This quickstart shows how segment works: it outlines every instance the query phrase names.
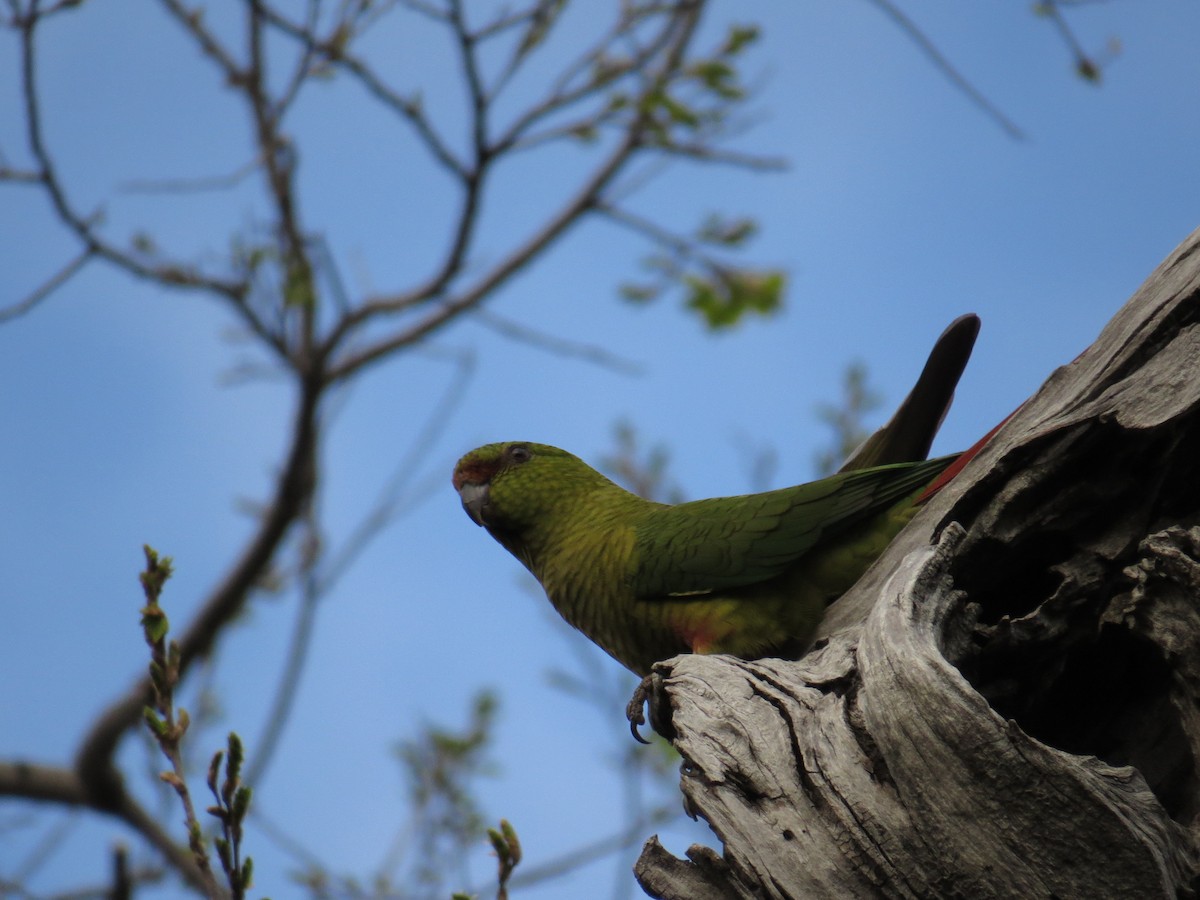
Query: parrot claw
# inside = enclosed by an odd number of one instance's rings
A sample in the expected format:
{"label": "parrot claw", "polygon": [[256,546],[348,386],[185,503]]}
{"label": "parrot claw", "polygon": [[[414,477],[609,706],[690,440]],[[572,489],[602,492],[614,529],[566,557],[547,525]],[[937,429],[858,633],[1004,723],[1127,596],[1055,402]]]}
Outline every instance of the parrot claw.
{"label": "parrot claw", "polygon": [[644,720],[642,721],[631,721],[630,726],[631,734],[636,741],[644,745],[648,745],[652,742],[643,737],[639,732],[639,725],[644,724]]}
{"label": "parrot claw", "polygon": [[651,742],[642,737],[638,729],[647,722],[642,707],[647,709],[651,728],[669,741],[675,739],[675,731],[671,722],[671,709],[663,687],[663,677],[656,673],[652,673],[643,678],[635,690],[626,708],[626,714],[633,738],[644,745]]}
{"label": "parrot claw", "polygon": [[642,710],[644,705],[650,698],[651,689],[647,683],[653,676],[648,676],[639,683],[626,707],[626,715],[630,725],[631,734],[636,741],[644,745],[648,745],[650,741],[642,737],[639,731],[639,727],[645,724],[646,720]]}

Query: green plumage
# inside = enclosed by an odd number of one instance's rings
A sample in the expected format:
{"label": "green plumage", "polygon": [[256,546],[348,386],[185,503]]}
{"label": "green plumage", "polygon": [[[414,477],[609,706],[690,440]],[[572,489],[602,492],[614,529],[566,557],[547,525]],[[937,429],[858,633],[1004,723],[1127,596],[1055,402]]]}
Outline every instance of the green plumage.
{"label": "green plumage", "polygon": [[535,574],[560,615],[634,672],[645,676],[654,662],[685,652],[729,653],[745,658],[798,655],[808,646],[826,605],[850,587],[912,516],[916,497],[955,457],[882,466],[843,473],[816,482],[764,493],[670,505],[649,502],[621,488],[571,454],[545,444],[512,442],[484,445],[461,458],[453,478],[468,513]]}
{"label": "green plumage", "polygon": [[970,314],[956,318],[937,340],[914,387],[890,420],[853,453],[838,474],[816,482],[765,493],[668,505],[650,502],[627,492],[572,455],[551,446],[519,442],[489,444],[466,454],[457,464],[453,479],[467,513],[530,569],[561,616],[630,669],[644,676],[656,662],[684,652],[727,653],[746,658],[799,655],[807,648],[827,605],[852,586],[915,513],[921,493],[956,457],[925,460],[979,331],[979,318]]}

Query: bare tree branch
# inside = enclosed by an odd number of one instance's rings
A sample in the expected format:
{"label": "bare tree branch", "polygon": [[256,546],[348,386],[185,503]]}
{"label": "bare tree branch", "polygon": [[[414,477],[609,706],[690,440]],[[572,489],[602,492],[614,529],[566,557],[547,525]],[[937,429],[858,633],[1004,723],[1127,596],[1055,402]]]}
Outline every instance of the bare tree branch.
{"label": "bare tree branch", "polygon": [[20,20],[22,93],[28,138],[32,154],[40,169],[40,178],[59,218],[91,253],[103,257],[136,277],[150,280],[165,286],[199,289],[219,294],[236,301],[244,295],[246,285],[202,275],[193,269],[176,264],[155,266],[146,264],[101,239],[94,229],[94,217],[83,217],[70,205],[58,174],[45,143],[41,122],[41,111],[37,95],[36,30],[42,19],[34,0],[25,16]]}
{"label": "bare tree branch", "polygon": [[[37,177],[59,219],[84,246],[83,256],[102,258],[137,278],[152,282],[164,287],[197,290],[213,294],[225,300],[252,329],[271,344],[278,344],[245,302],[249,287],[245,281],[225,279],[203,274],[194,267],[178,262],[150,263],[118,248],[101,237],[95,227],[96,216],[84,217],[71,204],[45,142],[37,86],[36,29],[47,14],[39,11],[37,1],[33,0],[25,14],[14,14],[13,21],[20,35],[21,53],[21,87],[27,136],[31,152],[38,167]],[[69,8],[66,3],[51,8],[55,11]],[[58,286],[58,282],[50,285],[51,289]],[[63,271],[72,269],[69,263]]]}
{"label": "bare tree branch", "polygon": [[160,0],[170,15],[174,17],[196,41],[203,53],[211,59],[220,69],[227,83],[232,86],[244,84],[246,74],[234,59],[232,54],[204,24],[203,10],[200,8],[190,9],[180,0]]}
{"label": "bare tree branch", "polygon": [[[299,524],[309,529],[297,543],[301,584],[295,633],[253,772],[269,764],[282,734],[300,679],[319,601],[349,563],[412,493],[412,466],[400,470],[339,556],[323,557],[313,502],[325,400],[366,366],[423,340],[462,314],[474,310],[481,325],[514,340],[628,372],[632,364],[599,347],[559,338],[481,310],[484,300],[596,208],[605,191],[642,151],[662,149],[645,138],[657,114],[648,100],[680,76],[704,3],[696,0],[651,5],[611,30],[562,75],[545,97],[497,138],[491,133],[494,102],[508,75],[486,85],[480,55],[483,43],[535,25],[540,3],[473,28],[462,0],[449,0],[444,13],[424,3],[407,4],[437,18],[456,43],[467,95],[472,142],[462,161],[453,155],[417,102],[388,87],[367,62],[349,53],[350,41],[376,20],[381,6],[342,4],[326,35],[316,0],[307,4],[303,21],[286,17],[263,0],[244,0],[241,49],[225,41],[186,0],[162,0],[163,6],[251,116],[252,163],[230,176],[132,183],[125,190],[168,192],[220,189],[236,184],[251,172],[261,172],[269,205],[269,237],[245,240],[235,236],[230,278],[209,275],[200,268],[158,258],[149,238],[124,251],[105,237],[99,216],[87,216],[74,204],[46,143],[37,86],[39,25],[48,14],[69,8],[65,3],[40,9],[36,0],[23,12],[13,0],[13,28],[20,33],[23,113],[34,166],[28,170],[0,167],[0,181],[32,184],[43,192],[63,227],[83,246],[76,257],[26,299],[0,311],[0,321],[29,311],[95,257],[157,285],[206,291],[234,310],[256,339],[276,353],[298,394],[290,441],[269,501],[245,547],[178,637],[181,676],[206,655],[272,569]],[[344,72],[415,130],[435,164],[447,169],[460,188],[458,216],[431,275],[412,289],[356,302],[345,293],[325,243],[304,229],[296,183],[296,154],[283,122],[310,79],[323,66]],[[633,82],[633,106],[610,124],[623,130],[565,201],[496,263],[461,285],[474,251],[480,203],[497,157],[514,151],[521,134],[578,103],[602,96],[617,76]],[[82,736],[72,769],[0,764],[0,793],[95,810],[126,822],[193,884],[202,883],[194,861],[131,796],[115,760],[120,739],[139,722],[152,689],[144,676],[109,704]],[[462,371],[417,439],[432,441],[465,378]],[[268,54],[278,52],[277,34],[294,53],[273,90]],[[621,39],[633,49],[595,78],[589,67],[604,63],[603,50]],[[649,34],[634,38],[625,32],[644,17]],[[401,316],[393,332],[365,327]]]}
{"label": "bare tree branch", "polygon": [[194,886],[202,886],[203,880],[189,851],[172,840],[152,817],[126,793],[119,781],[114,792],[97,795],[77,770],[32,763],[11,763],[0,761],[0,795],[23,797],[27,799],[49,801],[63,806],[84,807],[111,814],[123,820],[164,855],[168,862]]}
{"label": "bare tree branch", "polygon": [[460,180],[465,179],[467,172],[464,164],[460,162],[426,116],[420,102],[405,97],[385,84],[370,66],[360,58],[350,53],[346,46],[349,35],[336,29],[333,37],[321,39],[311,30],[295,23],[265,2],[261,7],[267,22],[287,36],[301,43],[308,51],[329,64],[349,74],[386,107],[397,113],[412,126],[435,160]]}
{"label": "bare tree branch", "polygon": [[[502,284],[528,264],[580,219],[583,214],[593,210],[603,191],[624,168],[641,146],[650,114],[643,109],[631,125],[624,138],[576,194],[538,231],[460,294],[439,304],[437,309],[416,323],[342,359],[332,366],[330,378],[340,380],[403,347],[416,343],[459,315],[479,304]],[[693,36],[702,8],[698,0],[680,0],[680,17],[671,23],[672,36],[662,62],[649,80],[647,95],[662,85],[676,69]],[[416,302],[417,294],[367,300],[330,338],[330,343],[340,340],[344,333],[367,319],[409,308]]]}
{"label": "bare tree branch", "polygon": [[0,761],[0,795],[23,797],[36,800],[49,800],[65,806],[87,806],[88,797],[83,783],[76,772],[71,769],[26,762],[10,762]]}
{"label": "bare tree branch", "polygon": [[1074,58],[1076,73],[1086,80],[1097,84],[1101,78],[1101,65],[1096,58],[1086,52],[1060,9],[1064,6],[1072,6],[1087,5],[1077,0],[1044,0],[1035,5],[1035,11],[1044,14],[1053,22],[1063,41]]}

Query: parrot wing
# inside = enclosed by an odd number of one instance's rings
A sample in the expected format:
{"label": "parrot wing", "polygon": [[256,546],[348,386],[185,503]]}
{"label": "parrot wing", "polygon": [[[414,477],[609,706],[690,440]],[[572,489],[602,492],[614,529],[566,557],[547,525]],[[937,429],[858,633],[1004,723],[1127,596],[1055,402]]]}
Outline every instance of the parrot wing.
{"label": "parrot wing", "polygon": [[754,584],[779,574],[825,537],[854,526],[887,509],[926,484],[955,460],[953,455],[937,459],[847,472],[804,485],[758,494],[697,501],[654,509],[636,528],[636,567],[631,576],[633,595],[642,600],[700,596],[717,591]]}

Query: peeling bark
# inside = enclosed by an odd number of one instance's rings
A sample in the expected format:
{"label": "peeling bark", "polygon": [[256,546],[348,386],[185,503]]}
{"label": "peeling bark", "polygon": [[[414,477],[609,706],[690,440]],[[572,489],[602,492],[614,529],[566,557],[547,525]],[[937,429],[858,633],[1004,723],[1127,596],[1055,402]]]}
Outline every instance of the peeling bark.
{"label": "peeling bark", "polygon": [[1172,253],[1077,361],[1056,371],[969,466],[928,505],[861,581],[829,610],[815,649],[798,662],[683,656],[656,665],[659,722],[668,720],[683,762],[681,784],[687,809],[710,823],[724,852],[694,846],[681,861],[650,840],[634,872],[646,892],[662,900],[727,897],[1191,897],[1200,892],[1200,379],[1200,230]]}

